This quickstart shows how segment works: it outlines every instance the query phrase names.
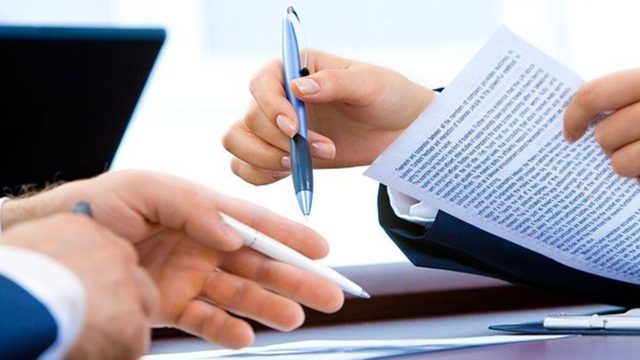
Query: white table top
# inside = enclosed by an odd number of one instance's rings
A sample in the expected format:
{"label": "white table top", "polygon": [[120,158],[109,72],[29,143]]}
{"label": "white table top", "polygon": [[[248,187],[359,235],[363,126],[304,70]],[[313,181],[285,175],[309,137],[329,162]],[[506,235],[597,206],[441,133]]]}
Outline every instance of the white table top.
{"label": "white table top", "polygon": [[[502,334],[488,329],[489,325],[528,322],[542,320],[546,315],[562,312],[579,314],[597,312],[615,309],[615,307],[603,305],[584,305],[580,306],[547,308],[459,315],[374,322],[363,322],[355,324],[347,324],[302,328],[289,333],[282,333],[275,331],[261,331],[257,333],[255,345],[257,346],[304,340],[346,340],[381,339],[438,338],[495,335]],[[198,338],[172,338],[153,341],[149,354],[175,353],[182,352],[211,350],[219,348]]]}

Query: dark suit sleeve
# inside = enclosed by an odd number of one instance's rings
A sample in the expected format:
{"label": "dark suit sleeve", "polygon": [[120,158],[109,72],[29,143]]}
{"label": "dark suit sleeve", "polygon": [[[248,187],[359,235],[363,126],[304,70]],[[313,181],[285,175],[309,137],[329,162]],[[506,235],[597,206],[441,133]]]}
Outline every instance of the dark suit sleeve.
{"label": "dark suit sleeve", "polygon": [[379,221],[385,231],[414,265],[469,273],[494,277],[515,283],[523,284],[539,287],[560,294],[597,302],[637,307],[640,303],[640,286],[605,278],[577,270],[559,263],[549,258],[491,234],[464,222],[440,210],[434,222],[429,228],[406,221],[397,217],[390,205],[386,186],[380,185],[378,197]]}
{"label": "dark suit sleeve", "polygon": [[44,305],[21,287],[12,281],[0,275],[0,358],[5,359],[35,359],[54,343],[57,336],[57,325],[55,320]]}

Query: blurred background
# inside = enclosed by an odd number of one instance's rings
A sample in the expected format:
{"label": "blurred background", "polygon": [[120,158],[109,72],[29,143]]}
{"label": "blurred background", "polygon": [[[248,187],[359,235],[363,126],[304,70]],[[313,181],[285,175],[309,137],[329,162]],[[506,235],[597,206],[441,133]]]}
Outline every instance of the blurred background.
{"label": "blurred background", "polygon": [[[303,221],[295,200],[290,179],[265,187],[256,188],[233,176],[228,167],[230,157],[221,146],[220,137],[230,125],[242,117],[250,101],[248,86],[251,76],[267,61],[280,56],[281,22],[287,6],[293,5],[301,17],[309,47],[389,67],[428,87],[446,86],[500,25],[504,25],[588,79],[621,69],[640,66],[640,48],[637,43],[640,32],[640,3],[635,1],[529,0],[525,1],[471,0],[378,0],[270,1],[166,0],[0,0],[0,23],[7,24],[89,25],[127,27],[162,27],[168,30],[168,39],[119,150],[112,169],[139,168],[165,172],[188,178],[260,204],[288,217]],[[362,175],[363,168],[316,171],[314,204],[310,224],[329,240],[333,250],[325,262],[338,266],[407,261],[377,225],[376,195],[378,184]]]}

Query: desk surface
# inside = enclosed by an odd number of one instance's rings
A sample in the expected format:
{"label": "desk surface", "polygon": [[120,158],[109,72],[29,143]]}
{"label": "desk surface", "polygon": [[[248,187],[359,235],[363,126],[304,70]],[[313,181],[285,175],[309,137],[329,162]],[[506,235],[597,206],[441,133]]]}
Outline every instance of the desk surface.
{"label": "desk surface", "polygon": [[[536,321],[549,314],[561,312],[574,313],[586,313],[604,311],[614,309],[613,307],[601,305],[585,305],[568,307],[484,313],[464,315],[444,316],[387,321],[370,322],[303,328],[290,333],[281,333],[274,331],[258,331],[255,346],[305,340],[337,340],[382,339],[435,338],[493,335],[502,334],[489,330],[487,326],[499,323],[514,323]],[[531,344],[522,344],[512,348],[503,345],[491,347],[455,350],[430,354],[430,358],[436,355],[445,358],[459,358],[462,354],[479,355],[478,357],[487,358],[493,354],[491,350],[506,351],[510,356],[501,358],[513,358],[522,351],[540,351],[544,354],[553,351],[569,351],[577,340],[572,340],[570,344],[560,345],[550,342]],[[217,347],[201,340],[193,338],[173,338],[153,341],[149,354],[172,353],[211,350]],[[606,353],[609,346],[604,342],[600,350]],[[638,343],[636,348],[640,348],[640,340],[634,337],[628,337]],[[628,346],[633,343],[626,340],[620,340]],[[600,340],[594,339],[588,341],[595,344]],[[554,340],[559,343],[570,339]]]}
{"label": "desk surface", "polygon": [[559,360],[570,359],[637,359],[640,355],[640,339],[635,336],[576,336],[562,339],[481,347],[406,356],[399,357],[398,360],[410,360],[427,359],[431,360],[456,359],[490,359],[494,360],[513,359],[523,360],[530,359],[542,360],[549,359]]}

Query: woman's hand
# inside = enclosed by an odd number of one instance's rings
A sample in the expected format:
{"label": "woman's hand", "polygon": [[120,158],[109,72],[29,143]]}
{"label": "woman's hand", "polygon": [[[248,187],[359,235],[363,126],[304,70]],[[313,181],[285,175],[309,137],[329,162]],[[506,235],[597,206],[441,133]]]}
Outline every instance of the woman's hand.
{"label": "woman's hand", "polygon": [[565,136],[568,141],[576,141],[580,139],[599,114],[605,112],[613,112],[598,123],[595,128],[595,138],[611,161],[612,169],[619,175],[632,178],[640,176],[640,69],[633,69],[611,74],[587,83],[582,86],[566,110],[564,117],[564,124]]}
{"label": "woman's hand", "polygon": [[[402,75],[388,69],[358,62],[319,52],[313,51],[309,54],[311,75],[295,80],[290,84],[292,92],[306,104],[310,146],[315,168],[335,168],[368,165],[425,109],[435,96],[432,91],[410,81]],[[278,61],[273,61],[265,66],[252,80],[249,88],[254,98],[244,118],[233,125],[225,135],[223,141],[225,148],[235,156],[230,165],[234,173],[250,183],[257,184],[268,184],[286,177],[290,172],[289,138],[295,135],[298,125],[296,113],[286,97],[283,81],[282,64]]]}

